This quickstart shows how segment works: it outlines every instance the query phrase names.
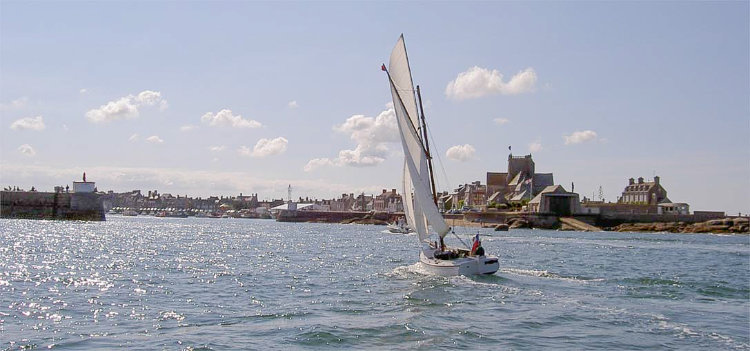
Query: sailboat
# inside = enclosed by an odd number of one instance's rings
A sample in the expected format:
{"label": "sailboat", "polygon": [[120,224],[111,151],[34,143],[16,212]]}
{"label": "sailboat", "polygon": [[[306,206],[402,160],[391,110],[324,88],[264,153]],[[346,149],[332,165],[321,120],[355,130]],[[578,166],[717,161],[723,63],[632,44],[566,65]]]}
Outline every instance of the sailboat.
{"label": "sailboat", "polygon": [[392,223],[387,225],[387,228],[388,232],[395,234],[407,234],[414,233],[414,232],[410,227],[406,225],[406,221],[403,217],[399,217],[398,220]]}
{"label": "sailboat", "polygon": [[[388,68],[383,64],[380,68],[388,74],[396,117],[404,154],[403,179],[404,208],[407,225],[416,232],[421,246],[420,253],[420,263],[427,272],[441,276],[491,274],[495,273],[499,268],[498,258],[494,256],[476,255],[470,249],[450,248],[445,245],[443,239],[451,230],[438,210],[434,179],[432,175],[432,165],[425,120],[421,102],[421,94],[418,86],[414,89],[403,33],[399,38],[391,54]],[[437,240],[432,241],[429,231],[430,226],[436,233]],[[421,114],[421,125],[417,107],[417,97],[419,97]]]}

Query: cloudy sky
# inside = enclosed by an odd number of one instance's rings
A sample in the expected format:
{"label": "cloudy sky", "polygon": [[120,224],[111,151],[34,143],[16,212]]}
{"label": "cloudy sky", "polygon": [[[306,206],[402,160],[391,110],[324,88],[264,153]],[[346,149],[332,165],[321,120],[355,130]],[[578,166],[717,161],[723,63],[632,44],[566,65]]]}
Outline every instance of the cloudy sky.
{"label": "cloudy sky", "polygon": [[509,145],[515,155],[532,153],[539,172],[553,172],[555,182],[590,198],[601,186],[606,200],[615,201],[629,178],[660,176],[671,200],[690,203],[692,210],[750,211],[750,26],[748,2],[481,2],[471,3],[391,2],[387,3],[295,2],[0,2],[0,184],[47,190],[78,179],[83,172],[103,190],[155,189],[176,194],[196,196],[259,193],[261,198],[285,197],[288,183],[296,195],[331,198],[345,192],[374,192],[399,186],[402,160],[387,78],[379,68],[387,59],[400,33],[404,33],[415,82],[421,86],[435,154],[440,157],[436,170],[439,189],[449,190],[462,183],[486,179],[486,171],[505,171]]}

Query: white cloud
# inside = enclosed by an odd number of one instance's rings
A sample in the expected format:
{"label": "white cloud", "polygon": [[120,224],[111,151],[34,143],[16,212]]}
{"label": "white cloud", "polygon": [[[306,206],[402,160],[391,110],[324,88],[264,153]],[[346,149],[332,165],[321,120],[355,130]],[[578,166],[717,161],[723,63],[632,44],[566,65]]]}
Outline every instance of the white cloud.
{"label": "white cloud", "polygon": [[350,166],[359,167],[375,166],[381,163],[385,160],[386,150],[374,150],[378,153],[382,153],[382,156],[378,154],[369,154],[369,151],[365,150],[362,145],[358,145],[354,150],[343,150],[339,151],[338,158],[335,160],[342,163],[341,164]]}
{"label": "white cloud", "polygon": [[140,140],[140,138],[138,134],[132,134],[129,138],[128,140],[131,142],[136,142]]}
{"label": "white cloud", "polygon": [[329,166],[334,166],[335,164],[333,161],[328,158],[314,158],[316,159],[311,159],[304,167],[304,172],[309,172],[320,167]]}
{"label": "white cloud", "polygon": [[229,126],[237,128],[257,128],[262,126],[261,123],[254,120],[245,119],[240,115],[233,115],[232,111],[228,109],[223,109],[217,113],[208,112],[201,117],[201,121],[210,125],[208,126]]}
{"label": "white cloud", "polygon": [[81,94],[83,94],[87,93],[87,89],[83,88],[79,90],[80,95]]}
{"label": "white cloud", "polygon": [[21,109],[26,107],[28,103],[28,97],[20,97],[20,98],[13,100],[9,103],[0,103],[0,110],[6,111],[9,110],[16,110]]}
{"label": "white cloud", "polygon": [[252,156],[252,149],[251,149],[248,147],[243,145],[238,148],[238,153],[243,156]]}
{"label": "white cloud", "polygon": [[162,101],[160,92],[156,92],[147,90],[140,93],[135,97],[135,101],[138,103],[147,105],[152,106]]}
{"label": "white cloud", "polygon": [[184,132],[188,132],[197,129],[198,127],[194,125],[184,125],[180,127],[180,131]]}
{"label": "white cloud", "polygon": [[225,148],[225,146],[223,145],[219,146],[213,146],[209,147],[209,150],[212,152],[220,152],[224,150]]}
{"label": "white cloud", "polygon": [[298,108],[298,104],[296,100],[295,100],[288,102],[288,107],[292,109],[294,109]]}
{"label": "white cloud", "polygon": [[139,117],[139,108],[145,106],[151,106],[159,104],[162,110],[167,107],[167,102],[161,96],[160,92],[147,90],[140,93],[136,96],[130,95],[121,98],[117,100],[111,101],[101,106],[97,109],[89,110],[85,115],[88,120],[95,123],[107,122],[122,119],[133,119]]}
{"label": "white cloud", "polygon": [[147,142],[155,144],[160,144],[164,142],[164,140],[159,137],[155,135],[154,135],[145,139],[146,141]]}
{"label": "white cloud", "polygon": [[345,166],[362,167],[378,165],[385,160],[389,152],[388,143],[399,142],[399,133],[394,110],[390,102],[386,109],[375,117],[367,117],[363,115],[354,115],[348,118],[342,125],[333,126],[335,131],[348,135],[356,144],[355,149],[340,150],[336,158],[317,158],[309,161],[304,168],[308,172],[316,168],[324,166]]}
{"label": "white cloud", "polygon": [[29,157],[32,157],[36,155],[36,153],[34,149],[31,145],[27,144],[24,144],[18,147],[18,151],[22,154]]}
{"label": "white cloud", "polygon": [[476,150],[472,145],[468,144],[458,145],[450,147],[446,152],[446,157],[451,160],[463,162],[471,160],[476,158]]}
{"label": "white cloud", "polygon": [[597,132],[590,130],[585,130],[583,131],[577,131],[568,136],[563,136],[565,141],[565,145],[576,144],[597,140]]}
{"label": "white cloud", "polygon": [[495,118],[494,121],[496,124],[501,126],[506,124],[510,122],[510,120],[505,118]]}
{"label": "white cloud", "polygon": [[507,83],[503,81],[503,75],[497,70],[491,70],[475,66],[470,68],[466,71],[458,74],[455,80],[449,82],[445,89],[445,93],[447,97],[459,100],[477,98],[493,94],[512,95],[534,91],[537,80],[537,75],[533,68],[528,68],[519,72],[510,79]]}
{"label": "white cloud", "polygon": [[11,129],[16,130],[30,130],[39,131],[45,129],[45,125],[42,116],[35,117],[28,117],[19,119],[13,122],[10,126]]}
{"label": "white cloud", "polygon": [[538,141],[533,142],[529,144],[529,151],[533,153],[534,152],[538,152],[542,150],[543,148],[541,142],[537,140]]}
{"label": "white cloud", "polygon": [[275,155],[281,154],[285,152],[287,147],[288,141],[285,137],[278,137],[274,139],[269,139],[263,138],[258,141],[251,151],[247,146],[241,146],[238,150],[239,153],[244,156],[249,156],[259,158]]}

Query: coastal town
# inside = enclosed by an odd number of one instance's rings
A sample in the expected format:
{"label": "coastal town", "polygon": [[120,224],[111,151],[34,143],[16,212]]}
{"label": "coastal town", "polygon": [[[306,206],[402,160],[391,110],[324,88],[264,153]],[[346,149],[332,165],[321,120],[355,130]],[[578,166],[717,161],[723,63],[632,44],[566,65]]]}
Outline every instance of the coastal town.
{"label": "coastal town", "polygon": [[[532,155],[516,156],[509,154],[506,172],[487,172],[484,182],[479,180],[463,184],[450,191],[439,192],[434,196],[439,209],[454,225],[477,226],[507,225],[512,228],[535,228],[585,230],[696,232],[719,232],[748,233],[748,218],[740,215],[730,216],[721,211],[691,211],[688,203],[671,201],[660,176],[647,180],[643,177],[624,179],[621,195],[613,202],[579,196],[572,183],[569,190],[554,181],[554,174],[537,172]],[[383,189],[379,194],[345,193],[330,199],[318,199],[301,196],[293,199],[291,183],[286,199],[261,200],[257,193],[228,196],[193,197],[163,193],[158,190],[134,190],[122,193],[98,191],[94,182],[86,181],[84,172],[83,181],[73,182],[73,188],[58,186],[50,193],[39,192],[33,187],[29,192],[17,187],[6,187],[2,193],[2,217],[21,218],[84,219],[104,220],[107,214],[131,216],[146,215],[161,217],[253,218],[303,222],[329,222],[386,224],[404,216],[403,196],[395,188]]]}

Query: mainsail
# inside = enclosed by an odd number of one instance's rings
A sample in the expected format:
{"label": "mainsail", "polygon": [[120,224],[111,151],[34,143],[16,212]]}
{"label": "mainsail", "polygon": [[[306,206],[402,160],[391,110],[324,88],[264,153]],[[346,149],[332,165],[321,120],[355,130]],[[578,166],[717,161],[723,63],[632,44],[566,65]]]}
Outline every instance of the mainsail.
{"label": "mainsail", "polygon": [[450,230],[434,202],[430,187],[430,183],[427,162],[427,156],[418,129],[419,124],[417,107],[411,74],[403,36],[401,35],[391,54],[388,72],[390,79],[393,102],[405,157],[403,174],[404,198],[404,205],[407,222],[418,234],[420,241],[424,242],[428,240],[428,224],[443,238]]}

